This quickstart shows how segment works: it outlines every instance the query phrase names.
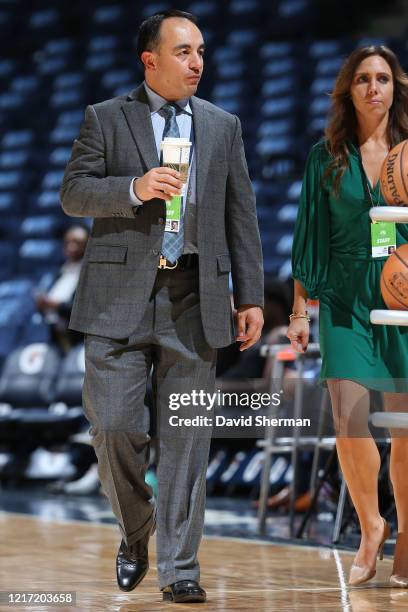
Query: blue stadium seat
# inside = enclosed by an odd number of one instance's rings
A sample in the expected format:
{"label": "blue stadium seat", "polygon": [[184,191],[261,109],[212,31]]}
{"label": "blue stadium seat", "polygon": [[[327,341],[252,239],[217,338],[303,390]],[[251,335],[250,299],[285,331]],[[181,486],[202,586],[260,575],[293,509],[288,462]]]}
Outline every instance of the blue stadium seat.
{"label": "blue stadium seat", "polygon": [[17,251],[17,247],[14,242],[2,240],[0,243],[0,281],[11,277],[15,273],[16,269]]}
{"label": "blue stadium seat", "polygon": [[265,98],[276,96],[281,96],[286,95],[292,93],[296,85],[296,79],[292,76],[282,76],[273,79],[269,79],[263,82],[262,89],[262,96]]}
{"label": "blue stadium seat", "polygon": [[214,88],[212,93],[213,99],[217,99],[219,100],[223,98],[236,97],[242,96],[245,92],[247,88],[246,83],[242,80],[236,80],[236,81],[220,83],[216,84]]}
{"label": "blue stadium seat", "polygon": [[0,110],[5,111],[14,111],[19,108],[22,108],[24,104],[25,98],[23,94],[18,92],[7,92],[0,95]]}
{"label": "blue stadium seat", "polygon": [[275,119],[263,121],[259,126],[257,132],[258,138],[281,136],[285,135],[294,134],[295,130],[295,121],[293,117],[284,117],[286,118]]}
{"label": "blue stadium seat", "polygon": [[219,5],[215,1],[211,0],[200,0],[190,4],[188,7],[188,11],[197,16],[200,20],[207,18],[217,19],[217,10]]}
{"label": "blue stadium seat", "polygon": [[[33,311],[34,304],[30,293],[22,295],[14,295],[8,294],[0,295],[0,365],[10,353],[18,344],[21,330],[25,322]],[[4,283],[0,283],[1,288]]]}
{"label": "blue stadium seat", "polygon": [[42,343],[51,344],[51,332],[49,324],[45,321],[43,316],[38,312],[34,312],[22,327],[20,333],[19,340],[19,344],[23,345],[27,345],[31,343]]}
{"label": "blue stadium seat", "polygon": [[58,120],[58,124],[62,126],[71,127],[80,125],[84,118],[84,114],[85,108],[78,108],[76,109],[65,110],[59,113]]}
{"label": "blue stadium seat", "polygon": [[7,280],[0,283],[0,301],[6,298],[17,297],[25,297],[28,295],[30,295],[34,287],[34,283],[32,279],[16,278],[12,278],[14,279]]}
{"label": "blue stadium seat", "polygon": [[111,4],[113,5],[100,7],[96,9],[93,15],[93,19],[94,23],[99,24],[104,24],[106,23],[110,25],[114,22],[120,19],[123,15],[123,7],[119,4]]}
{"label": "blue stadium seat", "polygon": [[64,144],[72,146],[74,139],[78,137],[79,131],[79,126],[75,125],[59,125],[53,129],[50,135],[50,142],[57,145],[62,145]]}
{"label": "blue stadium seat", "polygon": [[326,117],[326,116],[331,104],[331,101],[328,95],[319,95],[312,99],[309,108],[309,113],[312,115],[318,115]]}
{"label": "blue stadium seat", "polygon": [[267,42],[262,45],[260,49],[260,58],[268,60],[279,60],[279,61],[288,59],[295,51],[295,44],[291,42]]}
{"label": "blue stadium seat", "polygon": [[0,401],[11,404],[14,408],[25,407],[46,407],[53,401],[55,394],[55,385],[60,363],[60,358],[57,350],[44,343],[35,343],[14,350],[7,359],[0,377]]}
{"label": "blue stadium seat", "polygon": [[331,56],[340,56],[343,52],[343,43],[339,40],[320,40],[318,41],[312,42],[309,48],[309,55],[314,59],[319,59],[323,58],[326,59]]}
{"label": "blue stadium seat", "polygon": [[279,61],[269,61],[264,65],[263,70],[263,77],[267,78],[290,74],[294,74],[297,68],[296,59],[289,57],[284,57],[279,59]]}
{"label": "blue stadium seat", "polygon": [[22,239],[35,238],[53,238],[57,239],[62,227],[61,219],[59,217],[51,215],[44,215],[42,216],[29,216],[25,217],[21,225],[20,231]]}
{"label": "blue stadium seat", "polygon": [[85,74],[82,72],[75,72],[72,71],[61,74],[59,74],[55,77],[53,86],[55,90],[75,88],[79,88],[83,86],[85,79]]}
{"label": "blue stadium seat", "polygon": [[34,143],[35,138],[35,134],[33,129],[25,129],[21,130],[9,131],[5,133],[1,141],[2,149],[10,149],[29,146]]}
{"label": "blue stadium seat", "polygon": [[231,29],[253,28],[257,27],[259,33],[259,26],[262,22],[264,14],[263,8],[264,4],[261,0],[231,0],[227,7],[227,21],[230,25]]}
{"label": "blue stadium seat", "polygon": [[298,99],[294,94],[289,96],[283,97],[278,98],[268,99],[262,103],[261,108],[261,112],[264,117],[273,117],[292,116],[298,106]]}
{"label": "blue stadium seat", "polygon": [[53,150],[52,150],[49,157],[49,161],[52,166],[59,167],[64,170],[71,156],[71,151],[72,147],[59,147]]}
{"label": "blue stadium seat", "polygon": [[0,172],[0,190],[17,190],[21,189],[24,185],[24,175],[22,170],[11,170],[9,171],[4,171]]}
{"label": "blue stadium seat", "polygon": [[326,119],[326,115],[321,115],[323,116],[314,117],[308,125],[308,131],[312,136],[314,141],[316,141],[323,135],[326,125],[327,121]]}
{"label": "blue stadium seat", "polygon": [[43,48],[45,53],[51,56],[61,55],[65,55],[69,54],[74,51],[76,46],[76,42],[71,38],[57,38],[59,39],[46,40]]}
{"label": "blue stadium seat", "polygon": [[55,108],[68,107],[75,108],[80,105],[83,99],[83,94],[81,89],[62,89],[54,92],[51,97],[49,103],[51,108]]}
{"label": "blue stadium seat", "polygon": [[311,85],[310,90],[311,94],[316,96],[320,95],[329,94],[333,89],[335,81],[335,76],[326,76],[324,77],[319,77],[314,80]]}
{"label": "blue stadium seat", "polygon": [[315,65],[315,71],[317,75],[322,76],[328,76],[326,75],[336,76],[344,60],[343,56],[335,56],[333,57],[320,59]]}
{"label": "blue stadium seat", "polygon": [[285,223],[289,223],[294,224],[296,220],[297,216],[298,208],[297,204],[283,204],[279,209],[277,213],[277,218],[280,222]]}
{"label": "blue stadium seat", "polygon": [[50,57],[52,58],[47,58],[42,61],[41,62],[38,67],[38,71],[43,75],[56,75],[67,70],[69,67],[69,60],[64,57]]}
{"label": "blue stadium seat", "polygon": [[4,59],[0,60],[0,78],[5,77],[6,77],[10,78],[12,74],[16,71],[17,66],[17,62],[15,59],[7,58],[9,59]]}
{"label": "blue stadium seat", "polygon": [[104,35],[102,36],[96,36],[90,39],[88,46],[88,49],[93,52],[101,52],[109,50],[113,50],[120,46],[120,41],[118,37],[114,35]]}
{"label": "blue stadium seat", "polygon": [[0,216],[7,218],[9,215],[21,213],[22,201],[18,194],[11,192],[0,192]]}
{"label": "blue stadium seat", "polygon": [[224,63],[228,63],[232,61],[239,60],[245,60],[244,56],[244,50],[238,47],[225,46],[221,46],[214,50],[213,54],[213,58],[216,65],[219,65]]}
{"label": "blue stadium seat", "polygon": [[5,151],[0,154],[0,169],[16,169],[27,164],[30,154],[28,150],[13,150],[11,151]]}
{"label": "blue stadium seat", "polygon": [[133,70],[127,69],[122,69],[120,70],[114,70],[106,72],[103,76],[101,80],[101,86],[108,88],[113,88],[132,83],[134,80],[135,75]]}
{"label": "blue stadium seat", "polygon": [[172,3],[164,1],[157,1],[153,0],[152,2],[148,1],[144,2],[141,14],[144,19],[156,12],[172,8]]}
{"label": "blue stadium seat", "polygon": [[293,153],[297,156],[297,150],[295,146],[295,141],[293,138],[285,136],[266,136],[258,141],[256,148],[257,153],[262,157],[279,156],[289,156]]}
{"label": "blue stadium seat", "polygon": [[27,239],[22,244],[19,250],[18,270],[21,275],[38,277],[42,273],[53,268],[60,266],[62,262],[62,246],[60,240],[44,239]]}
{"label": "blue stadium seat", "polygon": [[107,70],[111,68],[115,65],[115,54],[111,51],[107,51],[103,53],[96,53],[89,55],[85,63],[86,69],[90,71]]}
{"label": "blue stadium seat", "polygon": [[2,371],[2,367],[6,357],[18,346],[20,338],[21,327],[17,325],[9,326],[11,325],[4,325],[0,323],[0,365],[1,367],[0,372]]}
{"label": "blue stadium seat", "polygon": [[216,66],[216,71],[219,78],[223,80],[242,78],[243,75],[247,67],[247,63],[243,60],[239,59],[232,59],[225,63],[221,63]]}
{"label": "blue stadium seat", "polygon": [[59,19],[60,15],[57,9],[50,8],[45,10],[35,11],[31,13],[28,24],[30,28],[35,29],[42,28],[50,26],[55,26]]}
{"label": "blue stadium seat", "polygon": [[54,189],[59,189],[61,184],[64,173],[63,170],[51,170],[46,173],[43,178],[42,184],[42,188],[51,190]]}
{"label": "blue stadium seat", "polygon": [[226,39],[227,45],[231,45],[233,47],[244,48],[256,45],[259,40],[259,30],[256,28],[245,28],[247,29],[235,30],[229,32]]}
{"label": "blue stadium seat", "polygon": [[85,371],[85,365],[84,346],[81,344],[71,349],[64,359],[61,365],[56,386],[55,401],[62,402],[69,406],[82,406],[82,389]]}
{"label": "blue stadium seat", "polygon": [[61,212],[61,206],[60,202],[58,185],[56,184],[54,189],[47,189],[41,192],[38,197],[34,197],[31,201],[29,208],[30,212],[35,213],[42,213],[53,211],[57,212]]}
{"label": "blue stadium seat", "polygon": [[10,84],[10,89],[18,93],[23,94],[36,95],[40,85],[40,80],[38,76],[34,75],[19,75],[14,77]]}

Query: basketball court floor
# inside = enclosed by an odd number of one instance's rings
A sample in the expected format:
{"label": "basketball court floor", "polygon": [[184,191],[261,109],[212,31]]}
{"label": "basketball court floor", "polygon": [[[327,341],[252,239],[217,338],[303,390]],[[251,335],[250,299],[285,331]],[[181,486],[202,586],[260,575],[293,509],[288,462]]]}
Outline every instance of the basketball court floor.
{"label": "basketball court floor", "polygon": [[[76,597],[74,606],[13,606],[2,604],[0,610],[8,611],[15,607],[21,610],[60,610],[142,612],[169,610],[249,611],[282,612],[302,611],[381,612],[392,610],[408,610],[408,591],[389,588],[387,581],[392,569],[392,560],[389,556],[377,564],[377,576],[364,586],[347,588],[347,578],[354,552],[324,546],[284,543],[280,537],[275,541],[207,534],[212,531],[207,527],[218,516],[220,522],[228,517],[228,512],[208,511],[206,517],[206,531],[200,551],[201,580],[208,597],[206,604],[175,604],[163,601],[158,590],[155,551],[155,536],[151,539],[150,554],[150,571],[139,587],[130,593],[122,593],[116,586],[114,562],[120,538],[108,509],[97,512],[91,505],[86,520],[72,519],[75,502],[59,500],[56,504],[25,492],[25,501],[14,499],[13,504],[4,503],[8,496],[2,493],[0,507],[0,591],[43,591],[74,592]],[[82,511],[84,515],[87,502],[82,501]]]}

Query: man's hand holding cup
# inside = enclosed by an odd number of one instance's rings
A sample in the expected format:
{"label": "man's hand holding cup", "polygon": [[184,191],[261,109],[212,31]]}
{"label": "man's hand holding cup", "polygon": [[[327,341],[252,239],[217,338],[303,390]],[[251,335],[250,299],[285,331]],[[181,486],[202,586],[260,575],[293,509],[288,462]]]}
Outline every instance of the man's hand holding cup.
{"label": "man's hand holding cup", "polygon": [[165,200],[171,199],[174,195],[180,195],[183,185],[180,179],[181,175],[178,171],[168,167],[159,167],[152,169],[143,176],[137,179],[133,183],[133,189],[136,197],[142,201],[147,201],[155,198],[159,198]]}

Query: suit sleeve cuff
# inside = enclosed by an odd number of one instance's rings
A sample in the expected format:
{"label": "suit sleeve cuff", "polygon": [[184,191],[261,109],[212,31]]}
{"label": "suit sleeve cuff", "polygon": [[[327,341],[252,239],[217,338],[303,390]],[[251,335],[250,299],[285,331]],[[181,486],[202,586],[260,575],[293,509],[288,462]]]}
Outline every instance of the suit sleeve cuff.
{"label": "suit sleeve cuff", "polygon": [[129,190],[129,194],[131,201],[133,205],[140,205],[144,203],[136,196],[133,188],[133,184],[137,177],[134,177],[131,181]]}

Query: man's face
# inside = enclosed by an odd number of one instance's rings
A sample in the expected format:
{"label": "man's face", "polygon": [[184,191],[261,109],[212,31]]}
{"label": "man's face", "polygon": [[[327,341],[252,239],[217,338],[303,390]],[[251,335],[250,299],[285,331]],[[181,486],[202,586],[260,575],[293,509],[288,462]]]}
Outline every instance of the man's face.
{"label": "man's face", "polygon": [[64,255],[68,261],[78,261],[82,259],[84,254],[88,238],[88,235],[85,229],[79,228],[72,228],[65,233],[64,238]]}
{"label": "man's face", "polygon": [[168,100],[175,100],[189,97],[195,94],[203,71],[204,40],[200,31],[189,19],[174,17],[163,20],[160,31],[160,40],[157,50],[150,52],[144,52],[142,56],[146,69],[146,81],[152,89]]}

